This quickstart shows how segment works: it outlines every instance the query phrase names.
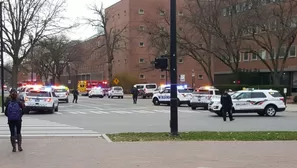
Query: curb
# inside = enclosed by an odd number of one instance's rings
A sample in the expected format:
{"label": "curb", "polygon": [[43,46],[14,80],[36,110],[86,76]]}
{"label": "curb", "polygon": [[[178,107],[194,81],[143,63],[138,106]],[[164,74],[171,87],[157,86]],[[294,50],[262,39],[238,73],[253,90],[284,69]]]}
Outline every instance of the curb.
{"label": "curb", "polygon": [[105,134],[101,134],[101,135],[103,138],[104,139],[109,143],[112,143],[112,140]]}

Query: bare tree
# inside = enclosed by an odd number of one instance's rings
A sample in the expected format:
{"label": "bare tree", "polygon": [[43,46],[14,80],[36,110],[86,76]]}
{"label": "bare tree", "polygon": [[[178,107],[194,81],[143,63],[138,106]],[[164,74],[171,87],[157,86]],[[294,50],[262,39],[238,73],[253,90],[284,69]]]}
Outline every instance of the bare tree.
{"label": "bare tree", "polygon": [[[249,16],[249,12],[240,12],[236,6],[237,4],[241,4],[239,0],[217,0],[207,1],[195,0],[193,1],[189,1],[186,6],[186,13],[190,15],[186,17],[188,22],[194,30],[191,32],[196,32],[202,35],[202,39],[203,45],[196,46],[197,48],[202,50],[209,54],[209,56],[213,56],[219,60],[224,64],[230,68],[233,73],[237,73],[239,70],[240,54],[243,47],[243,43],[242,39],[245,28],[248,25],[246,20]],[[245,8],[249,8],[246,5]]]}
{"label": "bare tree", "polygon": [[[280,84],[280,80],[283,75],[284,70],[286,63],[289,59],[290,55],[295,57],[296,53],[295,45],[293,49],[291,45],[295,42],[297,33],[297,18],[296,14],[297,6],[297,0],[287,0],[283,1],[276,1],[269,4],[263,4],[259,1],[253,1],[252,8],[251,7],[252,16],[250,20],[249,26],[246,30],[246,35],[245,39],[249,41],[247,51],[257,56],[268,69],[271,72],[273,84]],[[268,52],[267,56],[258,51],[261,50]]]}
{"label": "bare tree", "polygon": [[12,74],[12,86],[16,88],[18,77],[18,71],[21,64],[24,59],[28,56],[30,51],[33,47],[40,39],[49,34],[52,34],[65,29],[59,26],[61,21],[64,19],[60,16],[64,9],[65,0],[18,0],[12,1],[8,0],[10,1],[6,1],[4,9],[5,19],[4,34],[5,52],[11,57],[13,61]]}
{"label": "bare tree", "polygon": [[[71,62],[73,62],[78,61],[79,57],[75,57],[78,55],[75,55],[76,50],[77,49],[72,46],[76,46],[76,42],[72,42],[67,38],[64,36],[52,36],[54,37],[47,38],[40,41],[38,45],[41,47],[44,53],[42,53],[41,57],[36,60],[39,61],[40,69],[46,68],[45,69],[45,71],[50,72],[54,83],[55,83],[56,78],[60,83],[61,77],[66,67],[68,67]],[[42,74],[45,75],[47,74]]]}
{"label": "bare tree", "polygon": [[[211,67],[212,59],[211,55],[200,48],[203,42],[209,46],[211,45],[209,38],[210,37],[206,32],[202,32],[202,30],[196,28],[196,24],[193,24],[191,15],[189,16],[178,17],[180,18],[177,23],[178,30],[177,31],[177,47],[178,45],[177,55],[180,57],[184,57],[189,56],[200,64],[207,76],[211,84],[213,84],[212,71]],[[145,28],[141,28],[141,32],[148,34],[149,40],[148,38],[149,45],[148,49],[153,52],[153,59],[157,56],[163,55],[167,53],[170,49],[170,32],[169,28],[170,24],[169,16],[164,12],[163,16],[165,17],[161,20],[154,20],[147,18],[145,22]],[[159,12],[162,12],[162,9],[158,9]]]}
{"label": "bare tree", "polygon": [[112,24],[112,17],[118,17],[116,12],[111,10],[104,10],[103,5],[99,6],[95,4],[93,4],[90,8],[90,10],[94,12],[96,19],[87,19],[89,24],[95,27],[96,27],[96,29],[100,31],[98,35],[103,37],[99,38],[97,50],[100,50],[101,56],[99,57],[103,57],[106,58],[106,62],[108,65],[108,79],[110,83],[112,82],[113,78],[113,61],[115,57],[115,52],[119,50],[122,50],[126,48],[126,38],[124,35],[125,30],[127,29],[127,25],[119,25],[117,26]]}

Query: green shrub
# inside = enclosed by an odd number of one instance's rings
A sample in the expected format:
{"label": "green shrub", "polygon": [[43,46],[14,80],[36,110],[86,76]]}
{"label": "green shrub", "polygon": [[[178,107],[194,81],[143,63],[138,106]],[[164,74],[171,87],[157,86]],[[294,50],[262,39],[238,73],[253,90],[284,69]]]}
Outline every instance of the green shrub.
{"label": "green shrub", "polygon": [[112,86],[122,86],[124,90],[125,95],[126,94],[130,94],[132,86],[135,84],[137,84],[139,82],[137,78],[127,73],[123,73],[115,75],[114,80],[116,77],[119,81],[119,83],[117,85],[112,82]]}

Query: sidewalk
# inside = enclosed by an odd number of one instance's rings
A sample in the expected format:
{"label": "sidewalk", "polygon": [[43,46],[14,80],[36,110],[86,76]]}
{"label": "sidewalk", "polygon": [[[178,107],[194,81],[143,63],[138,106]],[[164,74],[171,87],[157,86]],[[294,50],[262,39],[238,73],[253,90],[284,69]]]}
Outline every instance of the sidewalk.
{"label": "sidewalk", "polygon": [[286,111],[291,112],[297,112],[297,104],[287,104],[287,106]]}
{"label": "sidewalk", "polygon": [[297,162],[296,158],[297,154],[296,145],[297,147],[297,141],[277,142],[184,142],[152,142],[142,143],[138,142],[132,143],[108,143],[102,139],[94,138],[48,138],[46,139],[24,139],[24,152],[12,153],[8,140],[4,139],[0,139],[0,156],[1,160],[0,165],[1,168],[82,168],[168,168],[197,168],[201,167],[208,168],[289,168],[296,167]]}

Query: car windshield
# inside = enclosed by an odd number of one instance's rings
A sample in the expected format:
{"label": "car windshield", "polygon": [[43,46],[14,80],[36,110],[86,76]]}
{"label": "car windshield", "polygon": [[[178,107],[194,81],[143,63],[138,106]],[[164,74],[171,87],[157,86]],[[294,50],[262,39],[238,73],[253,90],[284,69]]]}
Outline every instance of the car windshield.
{"label": "car windshield", "polygon": [[121,87],[116,87],[113,89],[119,91],[123,90]]}
{"label": "car windshield", "polygon": [[193,93],[195,94],[210,94],[210,91],[208,90],[199,90],[196,92]]}
{"label": "car windshield", "polygon": [[232,97],[230,98],[234,98],[233,99],[240,95],[242,92],[236,92],[230,96]]}
{"label": "car windshield", "polygon": [[179,89],[178,92],[181,93],[192,93],[192,91],[187,89]]}
{"label": "car windshield", "polygon": [[27,96],[40,97],[51,97],[49,92],[41,91],[29,91],[31,92],[27,93]]}
{"label": "car windshield", "polygon": [[143,89],[145,87],[142,85],[136,85],[136,88],[139,89]]}
{"label": "car windshield", "polygon": [[154,89],[158,87],[155,85],[146,85],[146,88],[149,89]]}
{"label": "car windshield", "polygon": [[63,92],[67,92],[67,90],[65,89],[55,89],[54,92],[59,93]]}

